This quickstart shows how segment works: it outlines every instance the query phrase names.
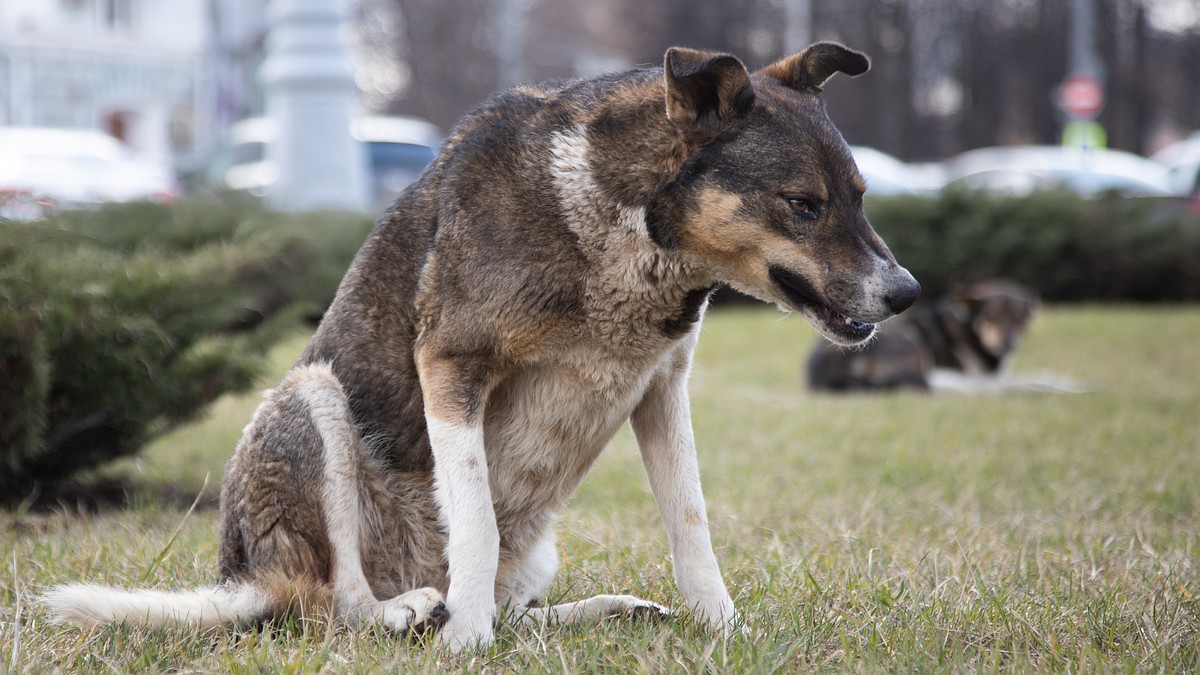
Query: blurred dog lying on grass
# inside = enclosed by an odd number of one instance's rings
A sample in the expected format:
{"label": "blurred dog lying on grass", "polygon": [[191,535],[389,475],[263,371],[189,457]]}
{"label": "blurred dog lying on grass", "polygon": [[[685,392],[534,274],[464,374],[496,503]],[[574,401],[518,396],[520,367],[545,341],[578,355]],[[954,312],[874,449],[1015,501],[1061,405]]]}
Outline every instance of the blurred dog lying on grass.
{"label": "blurred dog lying on grass", "polygon": [[1016,389],[1068,392],[1082,391],[1081,386],[1068,378],[1047,373],[1028,378],[1011,374],[1012,357],[1041,305],[1035,293],[1020,285],[1002,278],[967,284],[937,298],[920,302],[895,321],[881,328],[874,339],[856,348],[842,348],[820,339],[813,347],[807,361],[807,378],[810,389],[833,391],[874,391],[906,388],[969,393]]}

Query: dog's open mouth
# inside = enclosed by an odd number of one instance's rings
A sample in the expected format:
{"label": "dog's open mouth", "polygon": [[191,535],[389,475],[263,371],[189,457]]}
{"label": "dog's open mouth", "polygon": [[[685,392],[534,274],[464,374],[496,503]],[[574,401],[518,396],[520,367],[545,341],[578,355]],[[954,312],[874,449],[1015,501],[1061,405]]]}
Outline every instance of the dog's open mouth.
{"label": "dog's open mouth", "polygon": [[788,300],[792,308],[801,311],[822,334],[832,341],[845,346],[852,346],[860,344],[871,338],[875,330],[875,324],[858,321],[833,309],[819,300],[816,293],[804,278],[783,268],[773,266],[769,268],[769,278]]}

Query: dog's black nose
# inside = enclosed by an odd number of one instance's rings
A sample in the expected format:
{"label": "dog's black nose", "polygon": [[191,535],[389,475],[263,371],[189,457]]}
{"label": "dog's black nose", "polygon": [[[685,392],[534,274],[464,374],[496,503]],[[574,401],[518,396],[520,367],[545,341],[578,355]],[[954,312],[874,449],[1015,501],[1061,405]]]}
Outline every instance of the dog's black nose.
{"label": "dog's black nose", "polygon": [[920,295],[921,291],[920,283],[910,277],[901,283],[897,284],[885,298],[886,304],[893,313],[898,314],[912,306]]}

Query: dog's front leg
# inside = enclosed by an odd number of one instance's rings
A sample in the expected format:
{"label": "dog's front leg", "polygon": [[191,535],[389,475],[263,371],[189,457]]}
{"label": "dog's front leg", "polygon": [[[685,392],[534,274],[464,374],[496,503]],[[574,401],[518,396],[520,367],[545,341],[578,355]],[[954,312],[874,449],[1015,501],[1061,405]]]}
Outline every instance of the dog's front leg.
{"label": "dog's front leg", "polygon": [[446,607],[450,617],[437,636],[438,643],[455,651],[468,647],[489,645],[493,639],[495,615],[495,587],[500,541],[490,489],[482,423],[486,384],[477,377],[478,369],[464,368],[452,360],[418,352],[417,364],[424,398],[427,427],[433,454],[435,495],[447,534],[447,556],[449,579]]}
{"label": "dog's front leg", "polygon": [[672,370],[656,377],[631,418],[651,487],[665,524],[673,556],[676,582],[687,603],[706,623],[727,633],[732,632],[741,622],[722,578],[711,543],[697,461],[686,386],[686,378],[690,359],[681,356]]}

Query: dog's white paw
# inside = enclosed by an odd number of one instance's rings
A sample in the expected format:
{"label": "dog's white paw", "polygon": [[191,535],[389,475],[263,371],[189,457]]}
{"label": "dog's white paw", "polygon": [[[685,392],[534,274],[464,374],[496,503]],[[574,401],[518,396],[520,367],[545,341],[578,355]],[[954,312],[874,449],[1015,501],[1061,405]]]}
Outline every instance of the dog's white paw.
{"label": "dog's white paw", "polygon": [[731,601],[716,603],[710,607],[698,606],[695,611],[698,619],[704,624],[724,637],[749,636],[749,628],[740,614],[734,607]]}
{"label": "dog's white paw", "polygon": [[609,617],[626,617],[636,619],[660,620],[672,617],[672,612],[667,608],[659,604],[628,595],[618,595],[608,597],[609,606],[605,615]]}
{"label": "dog's white paw", "polygon": [[378,618],[383,625],[393,630],[420,634],[444,624],[448,617],[443,598],[440,592],[432,588],[422,588],[414,590],[380,603]]}
{"label": "dog's white paw", "polygon": [[735,612],[733,616],[721,623],[718,629],[722,637],[729,638],[739,637],[746,638],[750,637],[752,634],[750,627],[740,614]]}
{"label": "dog's white paw", "polygon": [[436,636],[436,644],[439,648],[448,650],[455,653],[474,648],[483,648],[491,644],[494,639],[493,621],[491,616],[468,617],[454,612],[439,630]]}

